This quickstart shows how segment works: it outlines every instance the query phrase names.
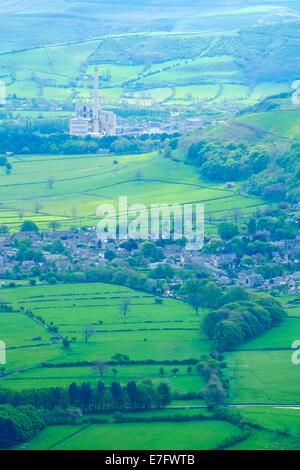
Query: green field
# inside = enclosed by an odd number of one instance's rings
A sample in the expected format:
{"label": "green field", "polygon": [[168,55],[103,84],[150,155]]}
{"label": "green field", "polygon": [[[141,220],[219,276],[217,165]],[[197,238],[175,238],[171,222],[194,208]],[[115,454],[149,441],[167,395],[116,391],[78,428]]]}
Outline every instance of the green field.
{"label": "green field", "polygon": [[[31,130],[35,134],[46,132],[67,132],[68,120],[74,113],[76,102],[92,100],[94,67],[99,69],[101,106],[117,113],[118,127],[154,132],[155,128],[179,130],[179,144],[170,158],[164,158],[163,143],[159,152],[130,155],[107,154],[63,155],[52,154],[27,156],[26,141],[20,155],[9,156],[11,148],[2,148],[13,168],[0,166],[0,225],[7,225],[11,233],[18,231],[25,220],[33,220],[41,230],[53,228],[56,220],[60,229],[95,227],[98,221],[96,213],[99,204],[113,204],[117,210],[119,196],[127,195],[129,205],[202,203],[205,208],[205,235],[216,235],[219,222],[233,220],[239,224],[241,239],[246,244],[246,221],[259,209],[266,208],[266,200],[243,193],[244,180],[228,189],[223,182],[204,180],[199,168],[183,162],[187,147],[203,138],[267,144],[274,158],[287,151],[288,144],[297,141],[300,131],[300,110],[290,102],[291,83],[299,77],[300,9],[293,0],[204,2],[185,0],[108,1],[104,0],[2,0],[0,7],[0,79],[5,84],[7,109],[0,104],[0,125],[5,129]],[[205,309],[198,314],[183,301],[164,297],[161,305],[153,295],[118,285],[95,283],[49,285],[42,283],[31,287],[25,275],[14,288],[1,288],[0,301],[15,307],[13,312],[0,312],[0,337],[7,345],[7,364],[0,368],[0,387],[26,396],[28,389],[67,387],[72,383],[97,385],[101,380],[108,389],[115,380],[124,387],[131,381],[167,384],[174,398],[165,409],[137,411],[129,401],[123,404],[134,411],[122,411],[124,418],[140,418],[142,422],[117,424],[119,414],[107,414],[107,403],[89,410],[100,415],[79,415],[73,425],[49,426],[17,449],[36,450],[202,450],[213,449],[228,439],[227,448],[234,450],[267,450],[300,449],[300,420],[299,367],[292,363],[292,343],[300,337],[300,296],[278,296],[288,313],[282,324],[220,358],[221,371],[229,386],[225,405],[228,411],[238,411],[246,422],[249,437],[233,445],[232,438],[241,438],[242,427],[217,420],[199,394],[207,385],[196,363],[213,348],[202,328]],[[128,355],[131,361],[126,365],[111,362],[116,354]],[[296,203],[297,187],[286,187],[290,203]],[[126,297],[131,301],[126,317],[119,308]],[[224,250],[235,251],[234,242],[230,241]],[[238,268],[227,271],[230,278],[239,273]],[[83,336],[87,327],[92,331],[88,340]],[[95,424],[97,419],[106,419],[108,424]],[[210,373],[210,385],[219,378]],[[287,209],[288,218],[297,212]],[[172,135],[169,145],[177,144]]]}
{"label": "green field", "polygon": [[[108,450],[113,449],[112,444],[117,441],[119,450],[142,449],[166,450],[171,448],[179,450],[188,448],[194,450],[207,450],[212,449],[227,438],[240,435],[240,429],[226,422],[215,421],[172,423],[139,423],[113,424],[111,415],[102,415],[102,418],[106,419],[111,423],[103,425],[52,426],[43,431],[29,442],[17,448],[21,450],[69,450],[78,449],[91,450]],[[244,418],[251,422],[264,426],[265,430],[253,430],[247,439],[230,447],[231,450],[285,450],[298,448],[299,437],[299,410],[251,408],[242,410]],[[137,413],[139,417],[160,416],[191,415],[198,414],[198,410],[169,410]],[[289,437],[281,435],[277,431],[290,433]],[[200,410],[202,414],[206,414],[205,410]],[[127,412],[127,416],[133,415]]]}
{"label": "green field", "polygon": [[[290,349],[293,342],[298,335],[300,338],[300,318],[292,318],[292,317],[285,320],[283,324],[279,327],[273,329],[262,336],[253,340],[242,347],[252,350],[261,350],[271,348],[284,349]],[[288,310],[289,315],[291,310]]]}
{"label": "green field", "polygon": [[[133,291],[124,287],[102,284],[79,284],[36,287],[21,287],[14,290],[2,290],[2,299],[12,303],[17,307],[30,308],[34,314],[42,317],[48,325],[52,322],[59,328],[59,332],[70,339],[75,339],[69,350],[64,350],[60,344],[49,344],[51,335],[35,322],[20,314],[2,314],[3,319],[2,323],[3,327],[2,338],[7,342],[8,372],[47,362],[59,363],[66,362],[108,360],[117,353],[128,354],[132,360],[142,360],[153,359],[160,361],[171,359],[180,359],[199,358],[202,353],[209,351],[209,344],[200,328],[200,323],[190,307],[181,302],[165,298],[163,305],[155,305],[153,296]],[[42,368],[11,376],[11,384],[15,387],[38,385],[44,381],[54,384],[54,378],[60,378],[61,385],[69,382],[68,377],[81,379],[88,378],[96,380],[97,376],[91,367],[76,369]],[[198,391],[204,384],[194,369],[190,376],[186,367],[180,367],[177,374],[172,373],[173,367],[165,366],[164,370],[166,378],[179,391],[189,390]],[[124,382],[134,377],[142,379],[146,377],[160,378],[160,364],[156,366],[134,366],[118,368],[117,377]],[[119,310],[119,306],[123,297],[131,298],[130,313],[125,319]],[[83,332],[86,323],[93,325],[95,331],[89,342],[84,343]],[[21,319],[20,330],[15,330],[13,337],[10,325],[14,322],[18,325],[17,316]],[[41,345],[31,339],[37,335],[42,336]],[[113,381],[113,370],[107,373],[107,381]],[[22,349],[9,349],[17,346],[29,346]],[[10,323],[5,321],[8,315],[12,317]],[[10,376],[4,383],[10,386]],[[32,322],[32,333],[28,325]],[[16,337],[19,344],[14,343]],[[26,325],[27,329],[23,326],[23,321]]]}
{"label": "green field", "polygon": [[[41,336],[43,341],[49,339],[46,331],[44,331],[38,324],[33,324],[31,320],[23,315],[15,313],[8,313],[2,312],[0,316],[0,329],[1,333],[5,331],[5,340],[8,347],[33,345],[34,343],[33,338],[37,336]],[[16,325],[18,326],[16,330]]]}
{"label": "green field", "polygon": [[[300,404],[299,393],[299,368],[292,363],[292,343],[300,337],[300,318],[295,318],[292,311],[292,315],[287,318],[280,327],[276,328],[262,336],[247,343],[243,346],[242,350],[229,353],[226,355],[229,367],[228,374],[232,380],[231,395],[230,400],[235,403],[268,404],[280,405],[281,404]],[[296,297],[289,296],[282,299],[282,302],[285,306],[287,300],[291,300]],[[290,308],[286,312],[290,314]]]}
{"label": "green field", "polygon": [[[276,407],[271,408],[261,407],[244,407],[242,410],[242,415],[246,420],[264,427],[265,429],[258,432],[253,432],[251,436],[245,441],[235,445],[230,448],[232,450],[251,450],[255,449],[268,450],[291,450],[299,448],[300,424],[299,426],[300,408],[292,409]],[[283,436],[282,433],[288,433],[290,436]],[[275,433],[273,432],[278,431],[282,434]]]}
{"label": "green field", "polygon": [[295,138],[299,136],[300,126],[300,111],[296,108],[297,109],[254,113],[238,118],[238,122],[242,124],[256,128],[263,131],[272,133],[272,134],[291,138]]}
{"label": "green field", "polygon": [[176,93],[175,98],[176,100],[207,99],[213,99],[218,93],[219,89],[219,85],[190,85],[192,86],[176,87]]}
{"label": "green field", "polygon": [[[134,380],[138,382],[149,378],[154,384],[162,382],[167,383],[174,392],[183,393],[187,391],[192,392],[197,392],[206,385],[194,367],[192,373],[187,373],[187,366],[175,366],[178,370],[175,377],[173,372],[174,366],[163,366],[164,371],[164,375],[160,375],[160,365],[150,366],[132,366],[110,367],[101,379],[107,386],[116,380],[122,384],[126,385],[129,381]],[[99,379],[99,373],[91,366],[89,367],[77,367],[51,368],[37,368],[31,371],[23,372],[10,378],[5,384],[12,389],[17,389],[52,387],[58,386],[63,387],[67,387],[73,382],[81,383],[85,381],[92,383],[96,383]],[[72,359],[69,356],[67,360]],[[115,339],[111,336],[111,340]]]}
{"label": "green field", "polygon": [[254,408],[243,409],[243,414],[245,418],[271,428],[289,432],[295,435],[300,435],[300,409],[274,408]]}
{"label": "green field", "polygon": [[235,403],[268,404],[300,404],[299,395],[299,368],[292,363],[292,350],[288,351],[259,351],[235,352],[227,355],[228,365],[228,374],[232,378],[231,401]]}
{"label": "green field", "polygon": [[[229,216],[236,207],[240,208],[245,215],[255,211],[256,207],[264,203],[257,198],[239,195],[238,186],[232,190],[226,190],[223,184],[214,184],[202,181],[193,167],[164,158],[156,153],[142,155],[116,156],[112,157],[104,156],[31,156],[11,158],[13,170],[11,175],[0,174],[0,222],[17,228],[24,218],[34,220],[40,227],[47,227],[48,221],[57,220],[62,226],[83,225],[96,225],[97,221],[95,216],[98,205],[102,203],[117,203],[120,195],[127,195],[129,204],[137,202],[147,205],[165,203],[173,204],[177,203],[200,202],[204,204],[206,215],[212,214],[215,219],[221,219],[226,212]],[[55,178],[54,188],[49,189],[48,178]],[[37,214],[35,208],[38,202],[42,207]],[[135,175],[140,172],[139,180]]]}
{"label": "green field", "polygon": [[[131,380],[141,381],[148,378],[155,383],[164,382],[169,384],[173,392],[198,392],[205,386],[194,366],[189,374],[186,366],[178,366],[175,374],[173,366],[159,365],[159,360],[186,359],[192,357],[200,357],[201,353],[209,351],[209,344],[200,329],[200,321],[189,307],[179,301],[165,299],[163,305],[156,305],[152,296],[131,290],[124,287],[102,284],[81,284],[37,287],[21,287],[14,290],[2,290],[3,301],[11,302],[17,307],[30,307],[34,314],[42,316],[48,323],[53,322],[58,326],[60,333],[71,338],[76,336],[77,340],[73,342],[69,350],[64,350],[60,343],[36,347],[29,341],[33,334],[43,334],[43,341],[50,340],[50,334],[44,330],[33,320],[19,314],[1,314],[3,318],[1,335],[9,348],[14,344],[14,337],[19,339],[20,346],[28,343],[28,348],[20,349],[8,349],[7,356],[8,363],[6,372],[15,372],[4,380],[0,380],[0,386],[18,390],[35,387],[66,386],[73,382],[81,383],[85,381],[93,383],[100,379],[99,373],[92,366],[43,368],[41,362],[59,363],[63,362],[108,360],[116,353],[129,354],[131,359],[142,360],[154,358],[158,361],[157,365],[116,366],[108,368],[101,379],[108,385],[115,380],[125,385]],[[84,448],[107,449],[122,435],[123,439],[118,445],[119,450],[135,447],[141,449],[153,446],[158,449],[167,448],[172,445],[179,449],[184,448],[190,444],[193,448],[206,449],[211,448],[228,436],[239,434],[239,430],[230,424],[221,422],[196,423],[175,424],[165,423],[122,425],[110,424],[104,427],[98,425],[81,428],[72,426],[55,428],[51,427],[40,434],[29,444],[23,447],[27,449],[50,448],[60,449],[77,447]],[[123,296],[130,297],[132,302],[130,312],[125,319],[119,311],[118,306]],[[87,321],[95,326],[95,333],[87,344],[83,341],[82,330]],[[198,410],[165,410],[159,415],[186,414],[196,414]],[[10,323],[5,321],[7,315],[11,316],[15,326],[15,336],[11,337]],[[32,326],[32,331],[28,328],[24,330],[23,322]],[[127,429],[132,437],[129,441],[126,437]],[[158,413],[154,411],[147,414],[152,416]],[[17,371],[24,368],[32,368],[21,372]],[[175,402],[175,406],[183,406],[179,402]],[[20,321],[12,317],[18,315]],[[163,375],[159,369],[163,366]],[[161,437],[157,439],[158,432]]]}
{"label": "green field", "polygon": [[[210,421],[212,422],[178,423],[153,423],[149,424],[143,423],[94,425],[80,428],[71,426],[67,427],[49,428],[41,433],[28,444],[24,447],[29,450],[45,449],[50,448],[54,450],[70,450],[74,449],[89,450],[112,450],[116,448],[115,444],[117,441],[119,450],[129,450],[133,448],[140,449],[166,450],[170,448],[175,450],[188,449],[195,450],[199,449],[206,450],[211,449],[226,438],[240,434],[239,429],[228,423]],[[55,429],[57,433],[55,436]]]}
{"label": "green field", "polygon": [[287,82],[278,83],[274,82],[268,82],[264,83],[261,83],[255,86],[250,96],[250,100],[255,101],[264,99],[267,96],[272,96],[291,91],[291,83]]}

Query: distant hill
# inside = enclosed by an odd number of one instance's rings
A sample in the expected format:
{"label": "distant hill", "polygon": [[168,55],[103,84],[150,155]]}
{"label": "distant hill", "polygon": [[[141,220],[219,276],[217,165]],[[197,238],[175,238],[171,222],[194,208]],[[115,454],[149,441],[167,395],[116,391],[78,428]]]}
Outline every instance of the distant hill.
{"label": "distant hill", "polygon": [[2,0],[0,7],[0,26],[2,41],[0,40],[0,49],[16,49],[22,47],[86,39],[97,36],[139,31],[150,32],[160,31],[175,32],[218,32],[236,30],[242,27],[252,26],[266,20],[281,21],[286,17],[294,18],[299,7],[294,0],[277,0],[269,1],[250,0],[246,2],[242,0],[217,0],[213,2],[206,0],[169,0],[165,2],[161,0],[129,0],[125,2],[121,0],[90,0],[78,1],[56,0]]}
{"label": "distant hill", "polygon": [[111,80],[102,82],[107,105],[115,105],[122,101],[131,104],[144,93],[153,101],[168,106],[198,107],[205,114],[241,111],[276,93],[289,93],[292,81],[300,79],[300,4],[292,0],[218,0],[214,2],[207,0],[127,0],[51,0],[3,0],[0,5],[0,75],[6,86],[9,99],[43,99],[57,101],[66,101],[77,95],[90,96],[89,79],[94,63],[104,72],[109,70]]}

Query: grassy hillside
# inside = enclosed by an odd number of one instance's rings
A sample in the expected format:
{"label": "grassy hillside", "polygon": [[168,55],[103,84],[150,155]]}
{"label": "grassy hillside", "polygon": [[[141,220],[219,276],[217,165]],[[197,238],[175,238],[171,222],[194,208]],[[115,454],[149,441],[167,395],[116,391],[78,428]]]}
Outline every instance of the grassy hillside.
{"label": "grassy hillside", "polygon": [[241,117],[237,119],[237,122],[247,126],[251,126],[258,131],[261,131],[284,137],[287,137],[291,139],[298,138],[300,133],[300,111],[296,107],[295,109],[264,112],[252,113]]}
{"label": "grassy hillside", "polygon": [[[235,30],[240,27],[255,24],[263,18],[280,14],[284,16],[286,12],[284,7],[296,8],[294,2],[287,1],[273,2],[269,5],[261,5],[261,1],[252,0],[246,4],[251,7],[245,8],[244,2],[236,1],[226,5],[220,0],[212,3],[207,0],[195,1],[172,0],[162,4],[156,0],[148,0],[141,2],[131,0],[125,3],[120,0],[109,2],[105,0],[89,0],[88,4],[84,1],[70,2],[59,0],[41,2],[37,0],[2,1],[1,6],[1,28],[7,43],[13,48],[79,39],[85,39],[98,35],[137,31],[213,31]],[[47,28],[40,28],[40,20],[47,25]],[[14,28],[18,28],[18,36],[13,34]],[[36,34],[27,34],[31,29]]]}
{"label": "grassy hillside", "polygon": [[213,105],[219,105],[223,102],[237,101],[241,105],[254,104],[267,96],[280,92],[289,91],[291,87],[289,73],[279,80],[265,76],[249,83],[247,71],[241,66],[237,52],[226,49],[219,51],[212,37],[199,35],[146,35],[142,34],[98,39],[77,44],[46,47],[0,55],[0,70],[4,79],[8,98],[43,98],[47,100],[65,101],[77,95],[91,96],[93,65],[98,65],[101,76],[109,71],[110,81],[102,80],[101,86],[104,97],[109,94],[111,103],[115,104],[127,97],[133,97],[136,91],[143,90],[155,101],[157,88],[166,90],[165,97],[171,99],[170,106],[175,100],[168,92],[169,87],[175,90],[175,99],[185,99],[187,105],[199,100],[208,100]]}
{"label": "grassy hillside", "polygon": [[150,0],[137,7],[137,1],[132,1],[112,6],[106,1],[99,2],[89,1],[88,10],[83,2],[72,3],[59,0],[55,2],[3,2],[0,24],[4,40],[0,45],[0,74],[7,86],[8,99],[19,98],[66,102],[79,96],[90,97],[92,83],[91,79],[92,65],[97,64],[102,74],[109,70],[112,79],[102,81],[104,104],[111,105],[127,104],[145,106],[143,100],[137,101],[137,92],[143,91],[154,106],[158,103],[173,106],[186,106],[209,103],[212,110],[224,110],[230,105],[237,109],[253,104],[273,93],[290,89],[291,81],[299,76],[298,44],[299,22],[294,2],[250,2],[246,8],[241,1],[232,2],[230,7],[220,2],[200,2],[175,0],[157,9],[157,1]]}
{"label": "grassy hillside", "polygon": [[[42,227],[54,219],[60,221],[62,226],[96,224],[95,212],[99,204],[105,202],[118,202],[119,195],[127,195],[129,203],[139,202],[148,205],[167,202],[171,203],[202,202],[205,206],[207,215],[212,215],[216,219],[222,219],[225,214],[230,215],[234,209],[238,207],[243,210],[245,215],[253,211],[264,202],[256,198],[240,195],[237,188],[226,190],[223,184],[214,184],[200,180],[196,171],[193,167],[167,159],[155,153],[150,154],[108,157],[104,156],[71,156],[67,157],[55,156],[31,156],[12,158],[13,171],[11,175],[0,174],[1,189],[0,222],[17,228],[24,218],[29,218]],[[48,178],[55,178],[54,188],[49,189]],[[37,214],[35,208],[38,201],[43,208]]]}

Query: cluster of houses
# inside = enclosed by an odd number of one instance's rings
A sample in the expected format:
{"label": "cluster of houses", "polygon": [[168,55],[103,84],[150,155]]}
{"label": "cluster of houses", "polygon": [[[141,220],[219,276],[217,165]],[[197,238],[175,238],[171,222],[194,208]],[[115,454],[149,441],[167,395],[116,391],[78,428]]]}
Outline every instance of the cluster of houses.
{"label": "cluster of houses", "polygon": [[[34,267],[37,265],[41,272],[48,271],[50,265],[55,265],[58,271],[72,271],[80,269],[87,269],[91,266],[97,267],[106,262],[103,254],[99,248],[98,240],[92,231],[85,232],[74,229],[66,231],[47,231],[38,233],[34,232],[26,233],[22,232],[0,235],[0,277],[4,276],[6,271],[12,271],[17,265],[22,274],[29,274]],[[19,250],[17,242],[27,238],[30,239],[30,249],[37,250],[43,255],[43,262],[37,262],[30,260],[18,261],[16,257]],[[65,253],[52,253],[46,248],[56,240],[60,240],[65,250]]]}
{"label": "cluster of houses", "polygon": [[[108,263],[111,258],[106,255],[108,251],[113,255],[120,265],[126,264],[126,258],[141,254],[141,246],[143,242],[137,241],[134,248],[129,251],[123,244],[113,240],[103,243],[99,242],[94,229],[81,230],[75,229],[63,231],[46,231],[38,233],[34,232],[27,233],[19,232],[0,235],[0,278],[4,285],[8,272],[17,272],[25,277],[31,275],[37,267],[40,274],[54,267],[57,272],[73,272],[80,271],[84,272],[90,269],[96,269]],[[147,268],[154,269],[160,265],[170,264],[175,270],[182,268],[200,272],[204,270],[214,276],[221,286],[237,285],[253,289],[264,290],[281,289],[291,293],[300,293],[300,272],[291,272],[287,269],[283,269],[284,275],[267,280],[255,270],[266,262],[264,256],[259,254],[251,256],[252,262],[250,266],[242,266],[240,261],[234,253],[211,254],[203,252],[187,251],[181,245],[169,243],[162,247],[164,259],[158,262],[148,262]],[[300,235],[292,240],[283,240],[273,243],[274,248],[272,262],[283,266],[283,268],[290,263],[294,264],[300,261]],[[30,238],[30,248],[42,254],[42,260],[38,261],[30,260],[18,260],[17,255],[19,251],[20,241]],[[48,248],[59,239],[62,249],[55,253]],[[179,271],[176,280],[180,283]]]}
{"label": "cluster of houses", "polygon": [[[236,285],[252,289],[265,290],[282,289],[290,293],[300,293],[300,272],[286,273],[281,276],[266,280],[263,276],[255,272],[255,268],[265,263],[265,258],[261,255],[256,255],[252,256],[253,264],[246,269],[241,268],[239,261],[236,255],[232,253],[215,255],[198,252],[191,254],[187,252],[184,259],[183,267],[199,270],[205,268],[209,270],[215,277],[220,285],[225,287],[232,285]],[[291,261],[295,263],[300,261],[300,238],[293,240],[274,242],[274,251],[272,261],[283,266]],[[230,275],[227,273],[230,269]]]}

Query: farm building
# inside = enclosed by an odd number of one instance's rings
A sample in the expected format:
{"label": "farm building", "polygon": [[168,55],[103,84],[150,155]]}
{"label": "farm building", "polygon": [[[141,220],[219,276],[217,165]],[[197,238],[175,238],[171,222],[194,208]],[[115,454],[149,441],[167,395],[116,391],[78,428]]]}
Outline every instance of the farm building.
{"label": "farm building", "polygon": [[226,182],[225,184],[225,188],[234,188],[236,185],[236,183],[234,182]]}

